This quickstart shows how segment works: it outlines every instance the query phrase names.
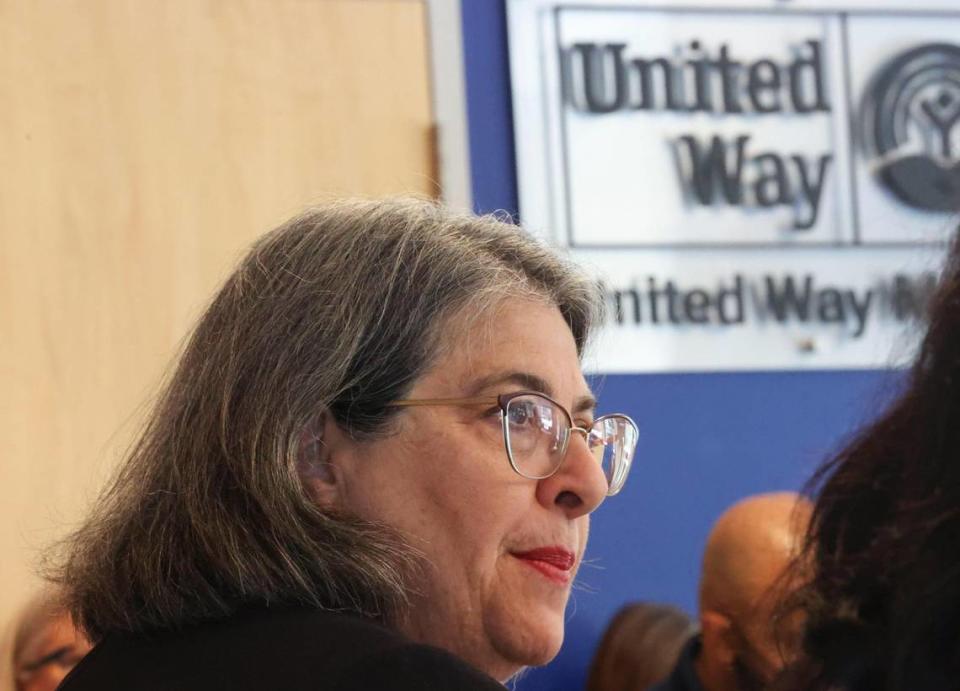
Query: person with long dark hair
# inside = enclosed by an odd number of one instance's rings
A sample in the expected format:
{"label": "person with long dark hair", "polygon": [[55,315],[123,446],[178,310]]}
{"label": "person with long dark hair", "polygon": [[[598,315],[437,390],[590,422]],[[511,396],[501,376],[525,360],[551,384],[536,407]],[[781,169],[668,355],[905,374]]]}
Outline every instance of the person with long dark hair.
{"label": "person with long dark hair", "polygon": [[960,241],[955,242],[929,310],[929,325],[917,358],[898,397],[889,408],[818,472],[813,481],[816,503],[800,569],[813,571],[793,604],[805,608],[808,619],[804,640],[805,655],[779,686],[800,691],[944,691],[960,689]]}

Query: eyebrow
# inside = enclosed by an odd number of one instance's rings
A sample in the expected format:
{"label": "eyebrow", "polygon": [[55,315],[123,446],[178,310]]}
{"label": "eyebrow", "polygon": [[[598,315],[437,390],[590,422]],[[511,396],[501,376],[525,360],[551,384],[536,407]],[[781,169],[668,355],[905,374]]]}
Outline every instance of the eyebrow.
{"label": "eyebrow", "polygon": [[[473,396],[496,385],[507,384],[514,384],[525,390],[541,393],[551,398],[555,395],[550,385],[542,378],[532,373],[519,371],[497,373],[478,379],[470,388],[470,395]],[[591,394],[587,394],[576,399],[573,406],[570,410],[571,414],[575,414],[594,410],[597,405],[597,399]]]}
{"label": "eyebrow", "polygon": [[43,667],[53,663],[66,656],[72,650],[72,646],[62,646],[36,660],[23,665],[23,670],[29,672],[35,672]]}

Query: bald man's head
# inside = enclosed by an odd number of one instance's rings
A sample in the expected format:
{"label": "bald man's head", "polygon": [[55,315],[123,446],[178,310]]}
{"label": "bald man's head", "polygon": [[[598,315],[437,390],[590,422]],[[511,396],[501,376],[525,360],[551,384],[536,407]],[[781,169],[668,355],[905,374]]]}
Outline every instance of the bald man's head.
{"label": "bald man's head", "polygon": [[703,644],[697,668],[708,691],[748,691],[769,682],[792,652],[793,639],[801,625],[800,621],[778,621],[779,605],[793,585],[786,578],[787,568],[800,551],[812,508],[807,500],[794,493],[774,493],[754,496],[738,502],[721,515],[710,532],[704,554],[700,588],[700,614]]}

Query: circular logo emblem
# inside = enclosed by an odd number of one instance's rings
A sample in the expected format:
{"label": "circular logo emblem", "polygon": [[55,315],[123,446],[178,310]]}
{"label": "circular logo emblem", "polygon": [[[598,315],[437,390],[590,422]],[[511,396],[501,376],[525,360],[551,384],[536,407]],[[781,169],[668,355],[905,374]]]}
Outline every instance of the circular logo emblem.
{"label": "circular logo emblem", "polygon": [[923,45],[898,55],[883,68],[868,93],[866,102],[865,135],[868,152],[875,158],[875,175],[901,201],[915,208],[932,211],[960,211],[960,46],[942,43]]}

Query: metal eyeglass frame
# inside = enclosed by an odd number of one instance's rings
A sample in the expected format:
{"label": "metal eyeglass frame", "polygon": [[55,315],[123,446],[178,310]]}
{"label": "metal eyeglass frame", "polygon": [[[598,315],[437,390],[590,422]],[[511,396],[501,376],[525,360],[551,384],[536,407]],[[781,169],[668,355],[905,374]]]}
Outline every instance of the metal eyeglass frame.
{"label": "metal eyeglass frame", "polygon": [[[540,392],[532,391],[520,391],[494,396],[459,398],[417,399],[404,399],[391,402],[387,407],[453,406],[499,405],[505,451],[512,469],[519,475],[526,478],[536,480],[544,479],[557,473],[565,461],[572,433],[582,434],[589,447],[590,431],[605,420],[612,419],[624,420],[633,428],[635,437],[639,435],[636,423],[627,415],[618,413],[604,415],[595,419],[589,429],[576,426],[570,413],[562,404]],[[512,400],[521,396],[535,396],[546,400],[563,412],[569,422],[569,427],[562,450],[561,459],[552,471],[544,475],[531,475],[520,470],[514,459],[510,443],[507,407]],[[606,496],[614,496],[623,488],[630,467],[617,484],[613,484],[619,474],[612,468]]]}

